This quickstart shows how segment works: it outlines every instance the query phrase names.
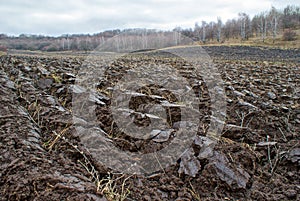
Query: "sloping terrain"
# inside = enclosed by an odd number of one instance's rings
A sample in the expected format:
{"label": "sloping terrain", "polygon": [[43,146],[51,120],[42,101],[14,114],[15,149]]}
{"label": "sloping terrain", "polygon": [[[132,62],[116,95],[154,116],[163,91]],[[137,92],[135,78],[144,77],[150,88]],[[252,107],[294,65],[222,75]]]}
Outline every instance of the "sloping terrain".
{"label": "sloping terrain", "polygon": [[[300,188],[300,177],[299,173],[300,161],[300,81],[299,50],[266,49],[238,46],[236,47],[205,47],[219,70],[225,85],[227,107],[226,119],[221,138],[213,149],[201,152],[202,146],[209,146],[210,142],[205,136],[210,122],[205,117],[210,115],[210,101],[205,84],[192,82],[203,78],[190,74],[188,70],[183,69],[184,64],[180,59],[151,52],[150,56],[156,58],[147,60],[145,56],[137,62],[163,63],[178,69],[182,75],[191,81],[194,92],[201,98],[201,106],[198,111],[204,116],[199,123],[198,133],[190,149],[175,163],[165,169],[149,175],[119,174],[110,169],[96,160],[83,144],[78,136],[73,122],[72,93],[82,93],[80,88],[75,85],[76,76],[84,61],[85,57],[77,56],[8,55],[0,57],[0,103],[0,153],[0,200],[178,200],[299,200]],[[160,149],[172,140],[172,134],[176,127],[175,122],[180,120],[180,112],[175,104],[177,100],[162,87],[152,86],[140,89],[133,98],[131,104],[132,114],[136,119],[136,124],[147,125],[149,119],[139,116],[142,111],[137,112],[141,103],[147,101],[144,96],[155,95],[152,101],[169,103],[170,116],[165,120],[175,128],[169,132],[161,132],[149,141],[138,140],[122,133],[114,123],[108,106],[112,103],[110,90],[126,72],[133,68],[131,60],[127,58],[121,58],[106,70],[106,79],[99,83],[97,93],[90,101],[97,104],[96,112],[100,127],[111,142],[121,149],[134,152],[140,151],[145,153]]]}

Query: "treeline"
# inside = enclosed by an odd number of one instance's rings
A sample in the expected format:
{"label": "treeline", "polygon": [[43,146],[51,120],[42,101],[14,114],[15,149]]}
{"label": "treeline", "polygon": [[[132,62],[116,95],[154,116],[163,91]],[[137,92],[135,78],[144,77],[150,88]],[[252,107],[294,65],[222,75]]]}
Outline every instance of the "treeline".
{"label": "treeline", "polygon": [[[207,43],[213,41],[221,43],[231,39],[240,39],[241,41],[245,41],[253,37],[259,37],[263,43],[268,38],[272,38],[274,42],[278,37],[279,33],[283,36],[282,40],[296,40],[297,36],[294,30],[300,28],[300,6],[290,6],[290,5],[282,10],[279,10],[273,7],[268,11],[257,14],[251,19],[249,15],[245,13],[239,13],[237,18],[223,22],[219,16],[216,22],[196,22],[194,28],[184,29],[177,27],[172,31],[179,32],[195,41],[199,41],[203,43]],[[126,33],[138,33],[143,38],[146,34],[148,38],[155,35],[170,35],[171,31],[160,31],[144,29],[129,29],[121,30],[117,29],[115,30],[110,30],[91,35],[79,34],[74,34],[70,35],[66,34],[58,37],[52,37],[40,35],[32,35],[22,34],[17,37],[0,34],[0,50],[10,49],[29,50],[54,51],[62,51],[75,50],[88,51],[94,49],[107,40],[119,34]],[[142,45],[146,48],[148,44],[147,40],[145,40]],[[173,40],[178,40],[176,35]]]}
{"label": "treeline", "polygon": [[276,39],[279,33],[283,33],[283,40],[296,40],[296,33],[292,31],[300,27],[300,7],[294,6],[288,6],[282,10],[279,10],[274,7],[271,8],[271,10],[257,14],[251,19],[248,14],[244,13],[239,13],[237,18],[229,20],[223,23],[220,17],[217,18],[217,22],[208,22],[202,21],[200,25],[197,22],[195,25],[194,30],[183,30],[183,34],[184,33],[192,37],[196,37],[196,39],[202,41],[203,43],[215,40],[221,42],[234,38],[243,40],[247,40],[253,37],[260,37],[263,43],[267,37],[271,37],[274,41]]}
{"label": "treeline", "polygon": [[29,50],[53,51],[81,50],[91,50],[95,48],[106,40],[121,33],[119,29],[115,30],[110,30],[96,34],[92,35],[88,34],[74,34],[70,35],[68,34],[62,35],[58,37],[53,37],[40,35],[36,35],[22,34],[17,37],[12,36],[8,36],[4,34],[0,34],[0,45],[8,49]]}

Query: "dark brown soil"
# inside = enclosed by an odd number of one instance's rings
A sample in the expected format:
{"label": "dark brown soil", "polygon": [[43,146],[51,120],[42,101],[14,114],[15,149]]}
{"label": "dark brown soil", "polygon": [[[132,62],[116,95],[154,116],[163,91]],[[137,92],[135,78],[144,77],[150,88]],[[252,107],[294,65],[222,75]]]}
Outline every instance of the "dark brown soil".
{"label": "dark brown soil", "polygon": [[[209,121],[205,117],[210,115],[210,101],[205,84],[194,85],[193,89],[197,95],[201,97],[200,111],[203,116],[199,124],[198,135],[190,149],[174,164],[160,171],[147,175],[120,174],[93,158],[76,133],[72,118],[72,92],[81,90],[73,86],[78,72],[85,58],[78,56],[11,55],[0,57],[0,166],[0,200],[178,200],[300,200],[300,135],[300,79],[299,50],[264,49],[251,47],[205,47],[221,73],[227,96],[227,107],[226,122],[220,139],[214,148],[204,153],[200,152],[202,146],[210,141],[205,137]],[[106,79],[98,85],[98,97],[97,118],[100,126],[114,144],[121,149],[134,152],[139,151],[145,153],[152,152],[166,146],[172,139],[172,131],[167,138],[159,137],[149,140],[141,140],[125,135],[113,122],[112,115],[108,107],[111,103],[111,95],[109,89],[132,67],[128,58],[122,58],[106,70]],[[130,101],[130,109],[141,112],[139,105],[143,103],[158,102],[163,99],[173,103],[177,101],[171,93],[160,86],[141,87],[138,92],[145,95],[156,94],[156,99],[137,95]],[[179,59],[155,54],[156,62],[162,62],[180,70],[184,63]],[[167,120],[169,125],[180,120],[180,109],[170,106],[170,114]],[[145,127],[150,120],[134,113],[135,123]],[[181,74],[191,81],[202,78],[186,72]]]}

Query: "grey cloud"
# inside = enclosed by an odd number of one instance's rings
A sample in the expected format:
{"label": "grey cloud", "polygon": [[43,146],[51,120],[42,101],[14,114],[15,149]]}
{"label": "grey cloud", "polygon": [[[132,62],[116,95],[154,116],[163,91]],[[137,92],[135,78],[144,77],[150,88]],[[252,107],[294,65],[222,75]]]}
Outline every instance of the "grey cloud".
{"label": "grey cloud", "polygon": [[236,0],[216,0],[212,1],[202,0],[151,0],[147,1],[137,0],[73,0],[22,0],[12,0],[8,1],[0,0],[1,5],[0,8],[0,33],[4,33],[18,35],[22,33],[41,33],[51,35],[59,35],[65,33],[94,33],[108,29],[127,28],[135,25],[148,28],[152,28],[171,29],[175,26],[192,27],[196,21],[201,22],[202,19],[208,21],[215,20],[219,15],[225,22],[226,19],[236,17],[239,12],[245,12],[251,15],[270,9],[271,5],[281,8],[289,4],[297,4],[296,0],[281,1],[275,0],[252,0],[251,2]]}

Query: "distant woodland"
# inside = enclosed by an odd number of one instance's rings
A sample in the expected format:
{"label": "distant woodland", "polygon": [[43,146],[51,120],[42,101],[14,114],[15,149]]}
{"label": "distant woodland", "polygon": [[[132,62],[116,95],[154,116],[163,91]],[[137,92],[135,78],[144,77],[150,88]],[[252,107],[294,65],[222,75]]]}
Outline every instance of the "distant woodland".
{"label": "distant woodland", "polygon": [[[142,36],[154,36],[158,34],[163,35],[170,35],[170,33],[178,32],[194,40],[204,44],[212,42],[221,43],[233,39],[237,39],[241,41],[246,41],[252,38],[259,38],[262,43],[267,39],[277,40],[280,33],[282,41],[291,41],[297,39],[297,32],[300,28],[300,7],[298,6],[289,5],[283,9],[279,10],[273,7],[268,11],[257,14],[251,19],[247,13],[239,13],[235,19],[228,20],[224,23],[220,17],[216,17],[216,21],[208,22],[204,21],[200,22],[196,22],[193,28],[183,29],[180,27],[176,27],[171,31],[162,31],[147,29],[129,29],[121,30],[117,29],[113,30],[109,30],[94,34],[65,34],[58,37],[53,37],[40,35],[22,34],[18,36],[8,36],[5,34],[0,34],[0,50],[5,51],[8,49],[29,50],[52,51],[89,51],[94,49],[98,46],[102,44],[107,40],[121,33],[134,34],[139,34]],[[144,47],[147,48],[147,42]]]}

